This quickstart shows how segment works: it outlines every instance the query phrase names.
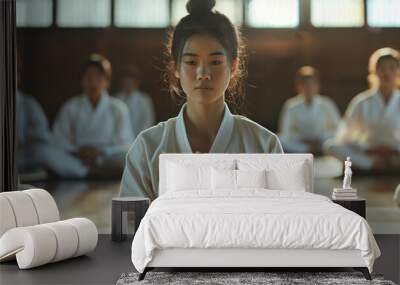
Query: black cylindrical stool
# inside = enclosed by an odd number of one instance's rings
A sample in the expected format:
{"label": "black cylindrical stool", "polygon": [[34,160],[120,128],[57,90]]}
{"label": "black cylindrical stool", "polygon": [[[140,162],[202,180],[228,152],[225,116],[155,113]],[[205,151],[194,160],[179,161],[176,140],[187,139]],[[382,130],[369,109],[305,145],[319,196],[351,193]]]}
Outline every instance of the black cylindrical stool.
{"label": "black cylindrical stool", "polygon": [[124,212],[128,212],[133,211],[135,215],[135,232],[139,226],[141,220],[144,216],[149,206],[150,202],[150,198],[138,197],[118,197],[112,199],[112,240],[117,242],[122,241],[126,239],[126,234],[123,233],[123,229],[128,227],[122,224],[127,221],[124,221],[123,216]]}

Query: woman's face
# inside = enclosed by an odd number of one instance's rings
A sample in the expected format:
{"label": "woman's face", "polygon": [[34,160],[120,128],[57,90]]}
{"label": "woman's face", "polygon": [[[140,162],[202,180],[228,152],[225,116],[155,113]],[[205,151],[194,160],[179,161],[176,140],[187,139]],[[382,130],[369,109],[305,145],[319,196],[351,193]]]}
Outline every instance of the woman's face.
{"label": "woman's face", "polygon": [[398,64],[395,60],[391,59],[383,59],[378,64],[376,72],[379,79],[380,85],[385,87],[392,88],[396,88],[396,82],[399,72],[399,68]]}
{"label": "woman's face", "polygon": [[187,101],[196,103],[205,104],[213,103],[219,99],[224,99],[224,94],[229,85],[231,77],[236,68],[236,62],[230,63],[225,50],[221,44],[213,37],[209,35],[200,35],[194,35],[187,40],[183,49],[181,60],[175,71],[175,76],[180,79],[180,83],[186,95]]}
{"label": "woman's face", "polygon": [[86,70],[83,75],[82,82],[82,86],[85,93],[89,96],[97,96],[101,95],[101,93],[107,89],[108,85],[108,81],[106,77],[97,67],[93,66],[89,66]]}

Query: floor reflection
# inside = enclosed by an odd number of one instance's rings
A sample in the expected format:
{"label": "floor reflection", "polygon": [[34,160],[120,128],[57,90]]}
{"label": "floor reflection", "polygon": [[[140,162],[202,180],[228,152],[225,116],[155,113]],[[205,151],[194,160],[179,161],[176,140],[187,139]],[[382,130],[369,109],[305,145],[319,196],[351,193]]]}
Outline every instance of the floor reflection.
{"label": "floor reflection", "polygon": [[97,226],[99,233],[111,233],[111,202],[112,198],[118,196],[119,192],[119,187],[120,181],[116,180],[86,181],[82,180],[74,181],[70,180],[68,181],[58,181],[34,183],[34,186],[48,190],[53,196],[58,206],[62,219],[67,219],[77,217],[85,217],[93,221]]}

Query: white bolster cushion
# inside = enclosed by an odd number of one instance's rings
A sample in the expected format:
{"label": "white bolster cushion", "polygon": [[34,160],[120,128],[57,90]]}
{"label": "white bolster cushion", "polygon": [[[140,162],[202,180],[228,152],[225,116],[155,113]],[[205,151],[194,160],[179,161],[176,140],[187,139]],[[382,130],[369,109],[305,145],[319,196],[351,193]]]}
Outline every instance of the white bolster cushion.
{"label": "white bolster cushion", "polygon": [[34,225],[57,221],[61,218],[56,204],[52,196],[46,191],[42,189],[30,189],[23,191],[13,191],[0,193],[0,237],[8,230],[15,227],[33,226]]}
{"label": "white bolster cushion", "polygon": [[30,196],[22,191],[12,191],[8,192],[4,192],[0,194],[9,201],[14,214],[17,227],[22,227],[36,225],[39,223],[38,216],[33,201]]}
{"label": "white bolster cushion", "polygon": [[39,224],[41,224],[59,221],[60,217],[58,209],[56,203],[51,195],[46,191],[42,189],[31,189],[23,191],[23,192],[29,195],[34,203],[39,220]]}
{"label": "white bolster cushion", "polygon": [[62,260],[67,259],[74,256],[78,248],[78,244],[79,240],[78,233],[74,227],[70,224],[64,221],[60,221],[58,222],[45,224],[42,226],[50,228],[54,234],[56,238],[57,245],[56,252],[51,262],[56,262]]}
{"label": "white bolster cushion", "polygon": [[15,255],[16,255],[17,262],[20,269],[26,269],[42,265],[51,262],[56,252],[57,245],[55,236],[51,229],[40,225],[23,227],[14,228],[6,232],[0,239],[0,261],[14,259]]}
{"label": "white bolster cushion", "polygon": [[88,219],[84,218],[72,218],[74,219],[65,220],[64,222],[68,223],[74,226],[77,231],[78,235],[78,247],[74,256],[74,257],[82,255],[87,253],[95,249],[97,245],[98,239],[98,232],[96,227],[94,223]]}
{"label": "white bolster cushion", "polygon": [[16,257],[18,265],[20,269],[27,269],[77,256],[85,254],[91,251],[96,247],[98,239],[98,234],[96,226],[89,220],[82,217],[73,219],[46,224],[24,227],[15,228],[8,231],[0,238],[0,261],[9,260]]}
{"label": "white bolster cushion", "polygon": [[14,228],[17,226],[13,210],[8,199],[1,195],[0,196],[0,237],[6,232],[10,229]]}

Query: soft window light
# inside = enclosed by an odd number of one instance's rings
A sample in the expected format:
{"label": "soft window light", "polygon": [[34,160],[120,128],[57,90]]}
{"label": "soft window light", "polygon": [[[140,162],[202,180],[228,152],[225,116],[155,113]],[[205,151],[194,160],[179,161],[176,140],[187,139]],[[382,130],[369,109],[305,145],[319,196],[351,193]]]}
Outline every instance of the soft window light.
{"label": "soft window light", "polygon": [[364,24],[364,4],[363,0],[311,0],[311,22],[313,26],[320,27],[362,27]]}
{"label": "soft window light", "polygon": [[247,17],[248,25],[252,27],[263,27],[286,28],[292,28],[298,26],[299,22],[299,0],[250,0],[248,4]]}
{"label": "soft window light", "polygon": [[[142,28],[151,27],[149,28],[158,27],[165,27],[169,25],[169,1],[167,0],[115,0],[115,14],[114,21],[116,26],[121,27],[144,27]],[[151,17],[149,17],[149,13],[151,13]]]}
{"label": "soft window light", "polygon": [[52,0],[17,0],[16,5],[17,27],[46,27],[51,26],[52,22],[53,12],[53,4]]}
{"label": "soft window light", "polygon": [[400,27],[400,0],[367,0],[367,13],[368,25],[372,27]]}
{"label": "soft window light", "polygon": [[111,21],[111,4],[110,0],[58,0],[57,5],[57,24],[62,27],[106,27],[110,25]]}

